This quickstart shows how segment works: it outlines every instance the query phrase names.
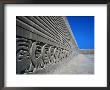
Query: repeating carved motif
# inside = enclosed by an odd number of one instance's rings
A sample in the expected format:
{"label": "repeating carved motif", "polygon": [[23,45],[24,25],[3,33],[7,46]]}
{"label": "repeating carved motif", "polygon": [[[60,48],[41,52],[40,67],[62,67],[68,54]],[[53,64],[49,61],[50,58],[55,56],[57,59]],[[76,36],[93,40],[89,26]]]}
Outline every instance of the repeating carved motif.
{"label": "repeating carved motif", "polygon": [[26,73],[33,73],[40,69],[45,68],[46,65],[63,61],[65,59],[67,59],[72,52],[73,51],[74,51],[74,55],[77,55],[78,51],[76,48],[72,49],[72,43],[70,46],[70,41],[72,37],[66,22],[64,18],[65,17],[59,16],[17,16],[16,21],[17,30],[16,45],[16,70],[17,74]]}
{"label": "repeating carved motif", "polygon": [[17,67],[17,73],[25,73],[34,72],[34,68],[36,70],[40,68],[44,68],[45,65],[49,63],[55,63],[60,61],[61,59],[66,58],[68,53],[67,53],[68,51],[62,49],[55,46],[50,45],[42,42],[33,42],[30,40],[23,38],[19,38],[15,39],[17,40],[16,46],[17,50],[16,48],[16,53],[17,61],[16,59]]}

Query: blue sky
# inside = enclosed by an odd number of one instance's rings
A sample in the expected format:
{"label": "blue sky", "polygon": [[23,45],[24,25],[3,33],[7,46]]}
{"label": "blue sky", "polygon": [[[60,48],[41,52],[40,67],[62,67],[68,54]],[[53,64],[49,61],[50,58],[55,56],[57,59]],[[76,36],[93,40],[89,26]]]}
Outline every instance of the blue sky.
{"label": "blue sky", "polygon": [[67,16],[67,19],[69,23],[73,33],[77,42],[79,48],[82,49],[94,49],[94,16]]}

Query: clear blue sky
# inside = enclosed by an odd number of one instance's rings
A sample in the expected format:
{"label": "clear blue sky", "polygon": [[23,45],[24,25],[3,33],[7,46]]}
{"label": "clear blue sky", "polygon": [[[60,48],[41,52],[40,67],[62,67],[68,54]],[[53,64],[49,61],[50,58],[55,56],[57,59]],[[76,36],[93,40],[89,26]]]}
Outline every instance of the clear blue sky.
{"label": "clear blue sky", "polygon": [[82,49],[94,49],[94,16],[67,16],[67,19],[69,23],[73,33],[77,42],[79,48]]}

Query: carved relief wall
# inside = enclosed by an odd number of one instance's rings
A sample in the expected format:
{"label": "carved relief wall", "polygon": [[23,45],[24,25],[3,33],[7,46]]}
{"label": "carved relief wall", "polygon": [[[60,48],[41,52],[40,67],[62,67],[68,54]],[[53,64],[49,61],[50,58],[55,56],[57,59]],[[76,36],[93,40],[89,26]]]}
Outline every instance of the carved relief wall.
{"label": "carved relief wall", "polygon": [[63,59],[68,58],[73,52],[75,56],[76,55],[78,54],[78,49],[74,39],[74,37],[72,34],[69,26],[65,16],[17,16],[16,19],[16,72],[17,74],[32,73],[36,70],[40,69],[41,68],[46,68],[44,67],[48,64],[52,64],[54,63],[63,61]]}

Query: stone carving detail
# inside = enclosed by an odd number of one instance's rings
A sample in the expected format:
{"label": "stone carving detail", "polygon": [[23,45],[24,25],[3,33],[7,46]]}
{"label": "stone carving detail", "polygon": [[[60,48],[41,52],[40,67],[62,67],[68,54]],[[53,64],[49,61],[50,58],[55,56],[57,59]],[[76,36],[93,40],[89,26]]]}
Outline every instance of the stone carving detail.
{"label": "stone carving detail", "polygon": [[26,73],[33,73],[38,70],[44,68],[45,68],[46,65],[63,61],[64,59],[69,57],[70,54],[75,50],[75,55],[77,51],[76,48],[73,50],[71,47],[74,46],[73,43],[70,46],[71,34],[67,25],[66,24],[65,17],[57,16],[22,16],[18,16],[16,19],[17,35],[16,40],[16,70],[17,74]]}
{"label": "stone carving detail", "polygon": [[17,45],[16,49],[17,47],[16,51],[16,55],[17,61],[16,59],[17,67],[17,73],[25,73],[34,72],[34,69],[45,68],[44,66],[47,64],[54,63],[61,61],[61,59],[62,59],[67,57],[67,53],[68,51],[61,49],[55,46],[50,45],[42,42],[33,42],[30,40],[22,38],[17,38],[17,40],[16,38],[17,42],[16,45]]}
{"label": "stone carving detail", "polygon": [[26,69],[27,70],[29,68],[30,64],[30,55],[29,50],[31,46],[31,42],[32,44],[31,40],[29,40],[22,38],[16,38],[16,66],[17,64],[16,72],[19,73],[24,73]]}

